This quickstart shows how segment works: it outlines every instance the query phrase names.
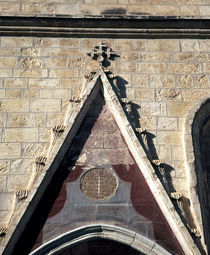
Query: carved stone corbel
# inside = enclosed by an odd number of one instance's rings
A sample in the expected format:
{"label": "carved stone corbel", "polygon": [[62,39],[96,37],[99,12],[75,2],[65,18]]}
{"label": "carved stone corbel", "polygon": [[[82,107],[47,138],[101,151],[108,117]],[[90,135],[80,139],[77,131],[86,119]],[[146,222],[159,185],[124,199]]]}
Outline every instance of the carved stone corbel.
{"label": "carved stone corbel", "polygon": [[45,166],[47,159],[47,157],[41,156],[40,156],[36,158],[36,170],[38,171]]}
{"label": "carved stone corbel", "polygon": [[195,235],[197,238],[201,238],[201,235],[198,229],[194,228],[189,230],[191,231],[191,233]]}
{"label": "carved stone corbel", "polygon": [[29,190],[19,190],[16,192],[16,196],[18,200],[19,201],[24,199],[27,198],[28,194],[29,194]]}
{"label": "carved stone corbel", "polygon": [[81,101],[82,100],[78,97],[73,96],[73,97],[70,98],[69,101],[70,102],[76,103],[80,103]]}
{"label": "carved stone corbel", "polygon": [[163,164],[162,160],[158,159],[153,159],[152,162],[152,164],[159,167],[160,165],[161,167],[162,162]]}
{"label": "carved stone corbel", "polygon": [[54,135],[55,135],[55,139],[56,139],[61,136],[61,135],[64,131],[66,127],[63,125],[57,125],[59,126],[55,126],[53,129]]}
{"label": "carved stone corbel", "polygon": [[0,227],[0,242],[3,238],[4,240],[5,235],[6,236],[8,229],[9,228],[2,226],[4,227]]}
{"label": "carved stone corbel", "polygon": [[84,77],[86,78],[89,83],[93,78],[97,72],[98,71],[91,71],[93,72],[86,73]]}

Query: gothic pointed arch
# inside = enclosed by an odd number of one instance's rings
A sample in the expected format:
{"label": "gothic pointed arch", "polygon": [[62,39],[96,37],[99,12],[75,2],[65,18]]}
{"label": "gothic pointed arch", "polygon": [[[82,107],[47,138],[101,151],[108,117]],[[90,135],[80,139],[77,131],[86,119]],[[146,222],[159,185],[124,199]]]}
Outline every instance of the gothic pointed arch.
{"label": "gothic pointed arch", "polygon": [[210,200],[209,193],[210,195],[209,157],[209,145],[210,118],[209,120],[210,112],[210,99],[207,97],[202,100],[195,105],[191,110],[187,118],[186,117],[185,138],[186,154],[188,166],[188,177],[190,189],[191,200],[201,229],[203,242],[206,244],[208,251],[210,248],[210,232],[209,234],[210,216],[209,212],[210,210]]}

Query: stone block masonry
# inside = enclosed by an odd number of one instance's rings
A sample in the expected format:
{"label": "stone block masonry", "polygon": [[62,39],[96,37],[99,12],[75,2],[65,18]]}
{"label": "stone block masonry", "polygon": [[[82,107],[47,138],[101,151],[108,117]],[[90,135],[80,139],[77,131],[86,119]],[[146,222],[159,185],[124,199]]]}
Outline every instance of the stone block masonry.
{"label": "stone block masonry", "polygon": [[[56,125],[63,125],[66,112],[69,104],[68,99],[79,95],[82,87],[86,81],[84,74],[98,66],[86,55],[100,42],[104,42],[116,52],[119,57],[111,63],[110,69],[116,74],[115,85],[120,94],[133,101],[136,106],[136,114],[142,128],[146,128],[149,133],[158,158],[162,159],[169,166],[172,183],[178,192],[188,196],[187,184],[185,174],[184,144],[183,137],[185,119],[189,111],[197,101],[201,100],[210,93],[209,72],[209,50],[210,40],[160,39],[104,39],[41,38],[25,37],[2,37],[0,43],[0,151],[0,157],[1,201],[12,200],[16,188],[25,188],[29,183],[36,157],[45,155],[52,140],[52,128]],[[8,223],[13,204],[14,203],[0,203],[0,223]],[[199,9],[199,5],[189,1],[178,1],[177,8],[169,8],[167,12],[185,11],[185,6],[192,5],[194,11]],[[0,3],[5,9],[5,15],[18,10],[20,2]],[[111,135],[105,143],[106,148],[120,147],[121,142],[116,135]],[[66,4],[53,2],[47,9],[47,2],[44,10],[61,12]],[[29,12],[29,5],[33,6],[33,10],[39,12],[39,8],[33,3],[22,3],[22,12]],[[95,2],[94,0],[79,4],[74,10],[84,9],[83,4],[88,6]],[[137,5],[136,1],[115,1],[124,5]],[[157,1],[151,1],[152,11],[159,10]],[[100,150],[100,133],[93,139]],[[202,0],[200,4],[204,7],[206,2]],[[106,2],[101,9],[105,10]],[[164,7],[164,2],[160,5]],[[9,8],[10,4],[14,6]]]}
{"label": "stone block masonry", "polygon": [[10,15],[20,15],[24,16],[37,15],[45,15],[47,16],[62,15],[128,15],[171,16],[196,17],[202,18],[209,17],[209,4],[208,0],[167,0],[151,0],[147,1],[145,0],[141,1],[137,0],[91,0],[69,1],[62,1],[56,0],[52,2],[48,1],[47,2],[26,1],[22,0],[20,1],[14,0],[12,1],[2,1],[0,4],[0,13],[5,16]]}

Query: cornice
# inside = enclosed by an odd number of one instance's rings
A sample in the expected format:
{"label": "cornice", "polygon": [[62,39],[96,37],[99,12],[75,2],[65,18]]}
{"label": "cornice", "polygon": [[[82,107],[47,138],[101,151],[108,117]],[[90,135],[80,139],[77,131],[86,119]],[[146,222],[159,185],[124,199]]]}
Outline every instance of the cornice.
{"label": "cornice", "polygon": [[35,16],[31,17],[17,16],[18,17],[4,16],[0,16],[0,36],[30,36],[53,37],[76,37],[83,38],[81,37],[92,38],[199,38],[210,38],[210,19],[199,19],[191,17],[184,17],[148,16],[111,16],[107,15],[107,16],[50,16]]}

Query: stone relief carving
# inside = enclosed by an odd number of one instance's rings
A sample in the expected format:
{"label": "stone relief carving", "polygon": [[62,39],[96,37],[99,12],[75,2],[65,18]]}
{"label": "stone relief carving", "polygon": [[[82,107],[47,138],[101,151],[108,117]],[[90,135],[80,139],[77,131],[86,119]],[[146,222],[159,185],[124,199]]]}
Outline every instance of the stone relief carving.
{"label": "stone relief carving", "polygon": [[29,190],[19,190],[16,192],[16,196],[18,200],[19,201],[24,199],[27,198],[28,194],[29,194]]}
{"label": "stone relief carving", "polygon": [[100,63],[100,66],[105,67],[107,67],[109,64],[109,60],[113,60],[116,55],[112,49],[106,45],[102,43],[97,45],[96,45],[94,49],[89,53],[87,54],[94,60],[95,60]]}
{"label": "stone relief carving", "polygon": [[38,156],[40,157],[36,158],[36,170],[38,171],[42,169],[45,165],[47,160],[47,157],[42,156]]}
{"label": "stone relief carving", "polygon": [[3,226],[4,227],[0,227],[0,242],[3,240],[6,235],[8,230],[7,227]]}

